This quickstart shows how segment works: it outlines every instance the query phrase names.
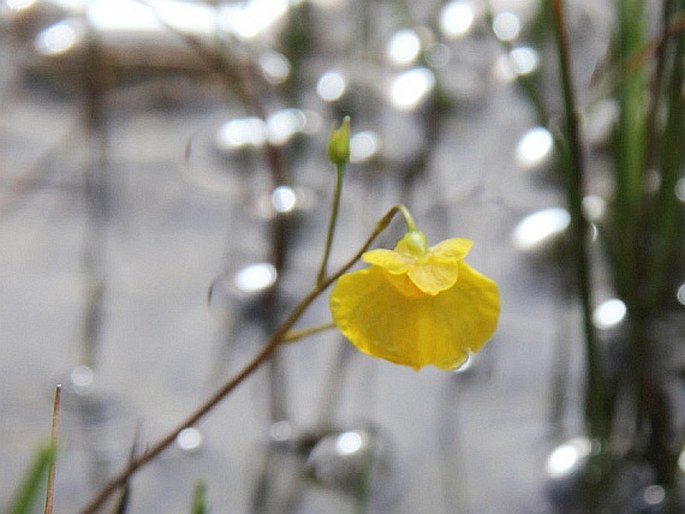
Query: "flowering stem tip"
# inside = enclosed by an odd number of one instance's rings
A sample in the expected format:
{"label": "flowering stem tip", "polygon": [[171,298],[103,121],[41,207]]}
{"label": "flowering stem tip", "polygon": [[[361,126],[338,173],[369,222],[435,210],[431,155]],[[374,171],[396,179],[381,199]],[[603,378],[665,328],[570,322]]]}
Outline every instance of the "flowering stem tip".
{"label": "flowering stem tip", "polygon": [[333,128],[329,137],[327,149],[327,154],[330,161],[336,165],[344,165],[348,163],[350,158],[350,117],[346,116],[343,120],[339,128]]}

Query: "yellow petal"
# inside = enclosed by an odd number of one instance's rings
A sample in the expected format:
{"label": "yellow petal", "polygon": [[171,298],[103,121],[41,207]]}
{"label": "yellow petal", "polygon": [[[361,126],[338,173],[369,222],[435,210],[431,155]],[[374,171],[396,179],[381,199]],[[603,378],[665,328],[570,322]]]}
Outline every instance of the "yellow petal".
{"label": "yellow petal", "polygon": [[455,286],[434,297],[429,297],[436,321],[440,320],[447,326],[446,330],[455,337],[453,344],[464,345],[472,352],[478,352],[492,336],[496,330],[500,309],[499,292],[495,282],[462,261],[459,265],[459,278]]}
{"label": "yellow petal", "polygon": [[459,260],[464,259],[469,252],[473,244],[471,240],[460,238],[452,238],[442,241],[432,247],[428,250],[434,255],[440,257],[445,257],[459,259]]}
{"label": "yellow petal", "polygon": [[366,262],[380,267],[384,269],[389,273],[396,275],[406,273],[409,271],[414,264],[414,259],[408,256],[389,249],[376,249],[365,252],[362,256],[362,260]]}
{"label": "yellow petal", "polygon": [[408,275],[412,282],[423,292],[429,295],[435,295],[453,286],[458,278],[459,260],[452,258],[448,258],[440,257],[429,254],[426,258],[422,259],[419,263],[409,270]]}
{"label": "yellow petal", "polygon": [[452,369],[465,362],[470,351],[478,351],[495,331],[499,310],[499,298],[496,284],[461,261],[459,267],[459,279],[452,288],[434,296],[422,296],[411,298],[402,294],[389,282],[388,277],[380,268],[373,267],[344,275],[337,282],[330,296],[330,306],[334,321],[344,335],[361,351],[370,355],[418,369],[427,364],[432,364],[443,369]]}

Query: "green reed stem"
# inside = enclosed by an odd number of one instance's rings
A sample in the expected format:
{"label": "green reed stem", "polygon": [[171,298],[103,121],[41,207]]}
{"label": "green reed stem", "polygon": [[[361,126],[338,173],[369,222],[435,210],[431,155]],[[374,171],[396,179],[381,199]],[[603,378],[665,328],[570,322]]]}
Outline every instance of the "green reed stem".
{"label": "green reed stem", "polygon": [[570,64],[570,50],[563,9],[562,0],[553,0],[554,30],[557,44],[565,112],[565,140],[559,143],[562,149],[562,162],[566,183],[566,195],[571,221],[571,231],[573,254],[576,269],[583,320],[587,370],[587,381],[585,397],[586,405],[586,421],[590,436],[604,439],[607,434],[608,425],[606,415],[606,392],[600,364],[600,356],[597,345],[594,327],[591,317],[591,277],[587,246],[587,224],[582,212],[584,166],[579,134],[576,103],[572,84]]}
{"label": "green reed stem", "polygon": [[[678,224],[679,202],[675,194],[675,190],[685,159],[685,151],[682,143],[685,137],[685,129],[683,118],[685,111],[682,93],[685,63],[685,34],[681,31],[673,36],[672,44],[665,46],[662,52],[672,49],[669,61],[670,67],[666,95],[666,104],[667,118],[661,142],[660,161],[661,182],[658,196],[655,203],[655,215],[656,245],[650,277],[650,287],[648,293],[648,306],[653,307],[661,301],[675,257],[678,245],[676,240]],[[679,16],[685,8],[685,1],[679,0],[673,2]]]}
{"label": "green reed stem", "polygon": [[[616,148],[615,176],[616,180],[615,215],[615,223],[617,234],[616,268],[619,291],[630,308],[635,304],[637,292],[636,273],[637,267],[636,244],[636,222],[639,217],[646,152],[645,124],[646,116],[646,77],[643,66],[625,67],[618,89],[619,115]],[[617,0],[618,20],[618,42],[619,62],[629,62],[644,46],[644,0]]]}

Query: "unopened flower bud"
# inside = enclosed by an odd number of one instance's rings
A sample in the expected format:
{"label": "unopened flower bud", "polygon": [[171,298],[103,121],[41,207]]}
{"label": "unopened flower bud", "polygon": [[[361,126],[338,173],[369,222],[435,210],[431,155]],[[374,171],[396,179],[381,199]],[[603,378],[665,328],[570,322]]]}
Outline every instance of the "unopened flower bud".
{"label": "unopened flower bud", "polygon": [[346,116],[338,129],[334,128],[331,132],[327,148],[327,154],[330,161],[336,165],[343,165],[349,162],[350,154],[350,117]]}

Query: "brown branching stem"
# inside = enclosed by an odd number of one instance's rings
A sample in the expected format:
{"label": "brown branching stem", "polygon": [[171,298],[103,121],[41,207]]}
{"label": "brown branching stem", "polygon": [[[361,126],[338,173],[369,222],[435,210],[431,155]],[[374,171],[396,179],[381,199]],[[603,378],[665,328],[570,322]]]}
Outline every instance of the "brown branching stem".
{"label": "brown branching stem", "polygon": [[96,513],[113,493],[123,486],[132,475],[155,458],[174,442],[181,431],[196,424],[211,411],[237,387],[265,363],[272,355],[279,345],[285,341],[290,330],[312,303],[333,283],[353,266],[390,223],[395,215],[402,212],[404,206],[394,206],[378,221],[374,229],[364,243],[356,253],[332,275],[328,276],[320,283],[315,284],[308,294],[296,305],[289,315],[277,328],[261,350],[248,364],[221,387],[182,422],[164,436],[139,457],[131,461],[126,468],[108,482],[80,512],[84,514]]}

